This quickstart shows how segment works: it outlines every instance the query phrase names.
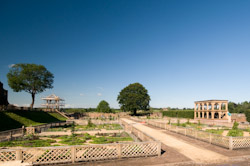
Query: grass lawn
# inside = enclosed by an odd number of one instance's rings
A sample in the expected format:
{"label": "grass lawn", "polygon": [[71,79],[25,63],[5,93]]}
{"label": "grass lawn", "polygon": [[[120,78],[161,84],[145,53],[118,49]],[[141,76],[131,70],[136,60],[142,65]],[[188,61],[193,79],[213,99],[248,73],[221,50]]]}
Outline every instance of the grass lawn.
{"label": "grass lawn", "polygon": [[43,140],[38,138],[38,137],[31,136],[27,136],[23,138],[22,138],[19,140],[12,141],[0,142],[0,147],[40,147],[51,146],[51,143],[55,143],[56,141],[52,139]]}
{"label": "grass lawn", "polygon": [[34,126],[42,124],[55,122],[58,121],[66,120],[64,117],[57,113],[50,113],[42,111],[28,111],[18,110],[14,110],[12,111],[6,111],[0,112],[0,131],[8,130],[17,128],[21,128],[23,126]]}

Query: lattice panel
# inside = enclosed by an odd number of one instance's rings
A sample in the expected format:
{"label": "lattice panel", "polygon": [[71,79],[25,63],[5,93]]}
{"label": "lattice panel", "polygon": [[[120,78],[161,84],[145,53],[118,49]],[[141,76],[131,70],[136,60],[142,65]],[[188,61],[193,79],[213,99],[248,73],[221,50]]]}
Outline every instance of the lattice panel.
{"label": "lattice panel", "polygon": [[199,131],[197,131],[197,138],[204,141],[209,142],[210,142],[210,133]]}
{"label": "lattice panel", "polygon": [[32,161],[35,163],[49,163],[58,162],[67,161],[71,161],[71,149],[69,148],[46,148],[48,149],[42,148],[44,149],[37,149],[36,153],[35,151],[33,158],[32,156]]}
{"label": "lattice panel", "polygon": [[37,159],[34,157],[37,157],[33,154],[37,154],[37,151],[35,150],[24,150],[23,152],[22,150],[23,160],[23,161],[27,162],[31,162]]}
{"label": "lattice panel", "polygon": [[194,132],[196,131],[190,128],[187,128],[186,131],[186,135],[191,137],[195,137],[196,133]]}
{"label": "lattice panel", "polygon": [[187,129],[183,128],[178,128],[178,133],[180,133],[184,135],[186,134],[186,131],[185,130]]}
{"label": "lattice panel", "polygon": [[0,162],[12,161],[16,160],[16,152],[14,151],[0,151]]}
{"label": "lattice panel", "polygon": [[100,160],[109,159],[113,159],[118,157],[116,145],[106,145],[108,146],[101,145],[103,146],[96,146],[90,147],[92,146],[82,147],[76,147],[76,161],[83,161]]}
{"label": "lattice panel", "polygon": [[233,139],[232,143],[233,145],[233,149],[245,148],[250,147],[250,137],[235,137],[231,138]]}
{"label": "lattice panel", "polygon": [[157,143],[148,143],[146,144],[130,144],[122,145],[122,157],[128,157],[145,156],[152,156],[157,155]]}
{"label": "lattice panel", "polygon": [[214,134],[212,134],[211,137],[212,142],[210,143],[214,144],[224,147],[229,148],[229,137],[222,136]]}
{"label": "lattice panel", "polygon": [[160,128],[165,129],[165,125],[166,124],[162,123],[160,124]]}

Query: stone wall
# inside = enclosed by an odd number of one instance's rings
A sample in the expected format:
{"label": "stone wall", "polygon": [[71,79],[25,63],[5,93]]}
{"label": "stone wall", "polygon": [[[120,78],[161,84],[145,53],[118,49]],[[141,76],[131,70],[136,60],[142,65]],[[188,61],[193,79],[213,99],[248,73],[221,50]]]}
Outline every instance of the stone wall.
{"label": "stone wall", "polygon": [[7,106],[9,104],[8,99],[8,91],[4,89],[3,88],[3,84],[4,83],[0,82],[0,106]]}
{"label": "stone wall", "polygon": [[100,113],[94,112],[92,113],[87,113],[86,112],[85,117],[87,116],[87,117],[95,119],[96,118],[109,118],[111,117],[116,118],[125,117],[129,115],[129,113],[123,112],[113,114],[115,113]]}
{"label": "stone wall", "polygon": [[239,114],[237,113],[232,113],[231,115],[231,119],[234,123],[234,121],[239,122],[247,122],[246,117],[244,113]]}

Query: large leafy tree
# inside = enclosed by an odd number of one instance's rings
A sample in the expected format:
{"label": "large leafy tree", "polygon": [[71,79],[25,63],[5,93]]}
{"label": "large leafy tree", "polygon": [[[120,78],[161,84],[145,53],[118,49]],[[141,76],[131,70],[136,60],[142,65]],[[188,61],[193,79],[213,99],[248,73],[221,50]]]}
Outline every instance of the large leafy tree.
{"label": "large leafy tree", "polygon": [[111,113],[112,111],[109,105],[109,103],[104,100],[102,100],[99,104],[97,108],[97,112]]}
{"label": "large leafy tree", "polygon": [[132,111],[134,115],[136,115],[136,111],[139,110],[149,110],[149,107],[150,97],[147,90],[144,86],[139,83],[133,83],[122,89],[118,96],[117,100],[120,105],[122,110],[125,111]]}
{"label": "large leafy tree", "polygon": [[53,74],[46,69],[43,65],[29,64],[15,64],[10,70],[8,74],[7,75],[8,81],[8,85],[14,90],[12,91],[19,92],[24,91],[30,93],[32,97],[32,102],[30,106],[32,110],[35,100],[35,95],[44,91],[47,89],[49,89],[53,88],[52,83],[53,85],[53,78],[54,78]]}

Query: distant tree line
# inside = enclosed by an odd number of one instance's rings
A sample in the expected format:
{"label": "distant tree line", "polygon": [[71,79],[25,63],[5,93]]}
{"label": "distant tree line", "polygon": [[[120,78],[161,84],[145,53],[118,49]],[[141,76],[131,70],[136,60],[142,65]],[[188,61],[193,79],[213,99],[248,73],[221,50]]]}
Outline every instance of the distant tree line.
{"label": "distant tree line", "polygon": [[239,103],[237,104],[233,102],[229,102],[228,105],[228,109],[230,113],[244,113],[249,110],[250,110],[250,102],[246,101],[245,102]]}

